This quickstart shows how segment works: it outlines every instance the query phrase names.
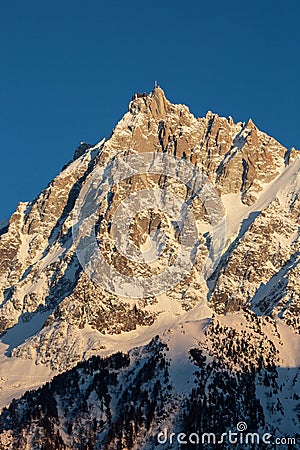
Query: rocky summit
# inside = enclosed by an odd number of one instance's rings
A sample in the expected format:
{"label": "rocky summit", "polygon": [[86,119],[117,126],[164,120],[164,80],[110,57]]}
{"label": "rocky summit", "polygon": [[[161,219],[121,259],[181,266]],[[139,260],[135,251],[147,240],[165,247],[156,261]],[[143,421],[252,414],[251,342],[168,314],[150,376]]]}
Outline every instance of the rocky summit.
{"label": "rocky summit", "polygon": [[[235,123],[232,117],[225,118],[209,111],[204,118],[196,118],[185,105],[171,103],[159,86],[150,93],[134,95],[127,112],[113,130],[111,136],[94,145],[82,143],[56,178],[32,202],[20,203],[8,223],[0,225],[0,360],[0,449],[113,449],[195,448],[246,449],[275,448],[275,439],[289,439],[287,448],[299,448],[300,392],[300,263],[299,240],[300,210],[300,161],[298,149],[288,149],[259,129],[252,121]],[[161,292],[143,295],[143,288],[130,292],[131,281],[139,280],[139,286],[160,278],[174,266],[183,248],[189,249]],[[152,170],[129,170],[133,159],[152,162]],[[184,227],[188,216],[197,232],[196,240],[190,247],[186,244],[193,235],[192,228]],[[106,267],[114,269],[106,287],[99,280]],[[102,259],[96,270],[93,262],[95,242]],[[176,214],[173,197],[187,207],[183,216],[181,206]],[[86,232],[78,245],[74,236],[76,228]],[[122,230],[125,224],[129,230],[116,241],[116,230]],[[186,261],[190,264],[183,277],[176,278]],[[166,171],[164,164],[153,167],[153,161],[170,162]],[[92,217],[93,233],[84,231]],[[83,218],[80,198],[88,207]],[[189,171],[189,182],[183,182],[183,171]],[[231,442],[231,433],[238,433],[238,442]],[[136,206],[129,221],[130,201]],[[118,178],[113,177],[110,167],[117,167]],[[195,189],[196,176],[204,182]],[[86,253],[79,253],[83,242]]]}

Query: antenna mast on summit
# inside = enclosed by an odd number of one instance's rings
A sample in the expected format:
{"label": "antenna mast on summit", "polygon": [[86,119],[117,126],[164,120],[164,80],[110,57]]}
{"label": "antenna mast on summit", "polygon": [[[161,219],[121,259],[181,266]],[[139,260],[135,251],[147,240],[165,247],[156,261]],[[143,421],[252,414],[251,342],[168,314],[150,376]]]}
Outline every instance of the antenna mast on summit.
{"label": "antenna mast on summit", "polygon": [[154,88],[155,90],[158,86],[158,82],[156,80],[154,83]]}

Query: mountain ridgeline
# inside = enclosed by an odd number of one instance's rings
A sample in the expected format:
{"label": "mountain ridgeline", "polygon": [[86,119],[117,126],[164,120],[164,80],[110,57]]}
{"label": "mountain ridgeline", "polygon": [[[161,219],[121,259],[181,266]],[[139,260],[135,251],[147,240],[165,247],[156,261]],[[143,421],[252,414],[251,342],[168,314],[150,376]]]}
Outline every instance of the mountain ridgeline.
{"label": "mountain ridgeline", "polygon": [[[160,86],[150,93],[134,96],[127,112],[113,130],[111,136],[94,145],[83,143],[76,149],[73,158],[37,198],[27,203],[20,203],[8,223],[0,229],[0,351],[0,402],[3,409],[0,418],[0,449],[38,449],[49,450],[189,448],[211,448],[232,449],[233,443],[221,440],[222,433],[241,432],[240,423],[244,423],[247,432],[257,433],[261,441],[235,443],[234,448],[247,449],[275,448],[275,438],[290,438],[289,448],[299,448],[300,392],[299,362],[300,358],[300,263],[299,240],[300,210],[300,157],[296,148],[287,149],[274,139],[258,129],[252,121],[240,122],[209,112],[202,118],[195,118],[186,106],[169,102]],[[116,246],[114,217],[127,200],[148,191],[169,192],[188,204],[198,230],[197,242],[193,250],[193,264],[185,277],[158,295],[132,296],[118,295],[114,278],[109,291],[93,279],[82,264],[74,238],[74,223],[79,196],[96,179],[96,173],[103,177],[96,187],[105,193],[94,209],[95,238],[104,260],[126,279],[156,277],[174,264],[184,242],[180,227],[166,212],[149,205],[136,211],[127,235],[133,254],[146,255],[140,264],[124,255]],[[220,201],[224,217],[224,238],[219,257],[206,278],[202,278],[206,262],[214,252],[211,243],[219,237],[211,225],[211,218],[218,213],[192,192],[192,188],[165,172],[134,173],[115,182],[107,172],[111,164],[147,153],[181,162],[201,174]],[[154,261],[150,258],[151,240],[159,251],[159,257]],[[260,438],[269,432],[273,447]],[[177,438],[180,433],[186,434],[187,443]],[[92,203],[94,190],[85,197]]]}

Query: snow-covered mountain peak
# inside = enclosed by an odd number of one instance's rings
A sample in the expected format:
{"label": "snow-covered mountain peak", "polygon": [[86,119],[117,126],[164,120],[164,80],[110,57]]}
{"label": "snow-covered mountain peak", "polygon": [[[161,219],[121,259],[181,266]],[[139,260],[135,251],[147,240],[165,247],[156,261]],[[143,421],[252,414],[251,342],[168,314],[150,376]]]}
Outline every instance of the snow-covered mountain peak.
{"label": "snow-covered mountain peak", "polygon": [[[6,227],[0,228],[0,325],[1,337],[0,398],[2,406],[29,388],[35,388],[59,372],[63,375],[39,393],[27,394],[21,403],[15,402],[3,417],[8,427],[17,415],[21,420],[3,434],[8,440],[21,439],[23,414],[28,414],[33,442],[39,446],[40,425],[29,418],[38,417],[43,407],[51,418],[48,429],[58,430],[59,436],[51,448],[77,448],[80,444],[72,430],[69,414],[76,416],[78,427],[91,430],[89,439],[83,432],[82,440],[95,439],[103,449],[118,448],[116,442],[126,442],[126,448],[153,448],[149,434],[162,424],[204,427],[224,417],[227,428],[234,425],[237,416],[244,415],[252,426],[257,429],[265,423],[268,431],[297,430],[298,386],[298,351],[289,351],[289,341],[296,348],[299,344],[300,322],[299,273],[299,233],[300,217],[299,184],[300,161],[297,149],[288,150],[249,121],[243,124],[209,111],[203,118],[196,118],[187,106],[170,102],[159,86],[151,92],[135,94],[126,112],[109,137],[93,146],[82,142],[76,149],[73,158],[37,198],[30,202],[20,204]],[[197,239],[188,256],[192,264],[185,276],[157,295],[126,298],[94,281],[80,260],[74,234],[78,201],[82,194],[94,215],[94,240],[106,262],[127,280],[156,277],[175,264],[183,245],[183,224],[153,202],[144,202],[129,221],[126,214],[130,209],[126,201],[151,191],[164,192],[165,205],[170,197],[175,196],[192,211]],[[172,161],[180,168],[190,167],[193,181],[199,173],[207,183],[196,192],[172,172],[136,172],[133,176],[114,178],[110,168],[144,154]],[[78,409],[69,407],[68,386],[93,418],[93,425],[87,423]],[[150,445],[131,431],[119,438],[118,429],[122,430],[129,416],[138,430],[150,439]],[[119,210],[121,224],[129,225],[119,248],[115,235],[115,215]],[[145,258],[137,261],[126,256],[127,247],[131,249],[131,256],[143,254],[154,248],[157,259]],[[222,209],[225,218],[225,234],[212,224]],[[140,390],[144,400],[128,411],[128,401],[139,397],[135,389]],[[203,276],[206,260],[216,261],[209,278]],[[52,406],[42,403],[45,389],[49,389]],[[99,385],[99,378],[105,379],[103,393]],[[238,399],[234,406],[227,400],[231,396]],[[156,403],[150,403],[147,392],[152,394]],[[108,357],[121,350],[125,355]],[[36,402],[42,407],[37,412],[33,406]],[[21,441],[31,449],[31,442]],[[196,409],[204,412],[197,417]],[[213,258],[219,250],[220,258]]]}

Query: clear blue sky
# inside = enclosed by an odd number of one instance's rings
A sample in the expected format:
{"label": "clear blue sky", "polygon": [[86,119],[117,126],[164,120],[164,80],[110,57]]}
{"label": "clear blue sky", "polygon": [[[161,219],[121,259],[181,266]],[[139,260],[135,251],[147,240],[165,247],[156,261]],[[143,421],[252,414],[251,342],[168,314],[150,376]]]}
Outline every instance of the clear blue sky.
{"label": "clear blue sky", "polygon": [[204,115],[209,109],[222,115],[232,115],[235,120],[247,120],[250,116],[260,128],[275,137],[286,146],[300,148],[299,108],[300,38],[299,28],[300,12],[300,0],[203,1],[199,0],[129,1],[114,0],[58,1],[16,0],[1,2],[0,13],[1,79],[0,88],[1,173],[0,182],[0,219],[8,217],[16,207],[18,201],[26,201],[34,198],[72,157],[75,147],[82,141],[94,143],[107,135],[125,112],[132,94],[137,91],[150,91],[156,78],[171,101],[188,104],[192,112],[198,116]]}

